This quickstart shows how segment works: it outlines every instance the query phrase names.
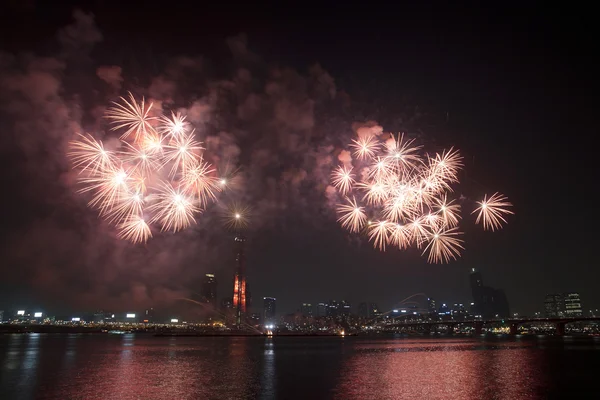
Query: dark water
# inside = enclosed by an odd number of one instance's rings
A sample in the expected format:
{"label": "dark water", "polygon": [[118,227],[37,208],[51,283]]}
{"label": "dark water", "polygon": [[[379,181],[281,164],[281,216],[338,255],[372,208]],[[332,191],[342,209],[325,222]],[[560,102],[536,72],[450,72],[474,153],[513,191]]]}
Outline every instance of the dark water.
{"label": "dark water", "polygon": [[0,335],[0,399],[347,399],[493,399],[600,398],[600,340],[563,338],[445,338],[281,337],[269,338],[253,337],[163,338],[144,335]]}

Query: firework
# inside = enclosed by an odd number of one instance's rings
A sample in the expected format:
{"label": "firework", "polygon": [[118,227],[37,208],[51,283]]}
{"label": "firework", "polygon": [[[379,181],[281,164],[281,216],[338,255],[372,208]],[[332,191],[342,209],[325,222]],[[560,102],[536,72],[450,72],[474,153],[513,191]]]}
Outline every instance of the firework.
{"label": "firework", "polygon": [[352,168],[348,168],[341,166],[334,172],[332,180],[333,185],[339,189],[342,194],[346,194],[350,190],[353,183],[355,182],[354,177],[351,173]]}
{"label": "firework", "polygon": [[171,113],[170,117],[164,116],[156,117],[151,115],[152,103],[148,103],[143,99],[138,103],[130,92],[128,99],[123,98],[108,109],[106,117],[112,125],[112,130],[120,132],[119,148],[113,151],[107,150],[102,142],[89,135],[80,135],[70,143],[68,155],[75,169],[79,172],[78,179],[82,186],[79,192],[90,195],[89,205],[99,211],[100,216],[117,227],[119,237],[134,242],[146,242],[152,235],[152,227],[155,223],[164,231],[178,231],[184,229],[195,222],[195,216],[201,213],[209,204],[217,199],[217,193],[225,188],[225,183],[221,186],[213,166],[204,160],[202,143],[196,139],[194,131],[181,113]]}
{"label": "firework", "polygon": [[250,216],[250,208],[241,204],[234,202],[228,206],[223,209],[223,214],[222,214],[225,225],[229,228],[237,231],[242,230],[247,227],[249,222]]}
{"label": "firework", "polygon": [[476,223],[482,222],[484,229],[493,231],[502,227],[502,223],[507,223],[503,215],[514,214],[514,213],[505,207],[512,207],[512,203],[508,202],[506,197],[499,193],[494,193],[488,200],[486,195],[483,200],[484,201],[478,202],[479,207],[471,213],[478,213],[477,216]]}
{"label": "firework", "polygon": [[364,208],[359,206],[355,198],[351,199],[353,200],[347,199],[348,204],[342,204],[338,206],[338,212],[343,215],[338,219],[342,226],[348,229],[352,232],[356,232],[360,231],[367,221],[367,217],[364,211]]}
{"label": "firework", "polygon": [[152,108],[153,104],[146,105],[144,98],[139,104],[135,99],[133,95],[129,93],[130,100],[129,101],[122,97],[120,98],[122,103],[113,102],[114,106],[109,108],[107,112],[106,118],[110,120],[114,125],[112,130],[118,130],[125,129],[124,133],[121,135],[121,139],[127,139],[132,133],[135,141],[149,133],[155,131],[151,123],[157,118],[149,116],[150,111]]}
{"label": "firework", "polygon": [[[350,144],[356,159],[337,168],[332,175],[332,184],[339,192],[344,201],[337,206],[338,220],[343,227],[354,233],[360,232],[366,227],[367,235],[375,247],[384,252],[388,246],[403,249],[413,246],[420,249],[424,248],[423,253],[431,263],[445,263],[460,256],[460,251],[464,249],[459,226],[461,219],[461,208],[469,201],[461,196],[459,200],[450,198],[455,185],[459,183],[458,175],[463,166],[462,159],[458,151],[452,148],[432,155],[424,153],[421,146],[414,145],[414,140],[407,140],[404,135],[363,136]],[[496,193],[489,198],[485,197],[474,212],[478,212],[476,223],[482,223],[485,230],[499,229],[506,220],[504,216],[513,212],[506,208],[512,206],[504,196]],[[350,200],[346,195],[351,192],[357,195]]]}

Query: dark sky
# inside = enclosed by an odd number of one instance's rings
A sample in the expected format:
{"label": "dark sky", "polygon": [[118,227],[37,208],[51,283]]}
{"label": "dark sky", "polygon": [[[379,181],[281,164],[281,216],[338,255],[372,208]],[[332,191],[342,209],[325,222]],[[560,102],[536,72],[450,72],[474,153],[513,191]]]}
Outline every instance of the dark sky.
{"label": "dark sky", "polygon": [[[472,266],[481,269],[485,284],[505,289],[513,312],[530,313],[541,310],[546,292],[580,291],[586,309],[600,306],[598,262],[593,259],[597,214],[592,208],[597,177],[593,154],[596,134],[597,52],[589,10],[562,9],[533,5],[483,9],[472,4],[381,7],[369,2],[354,7],[343,5],[238,6],[221,2],[207,6],[144,2],[137,6],[100,1],[85,3],[38,4],[17,2],[4,6],[0,23],[0,104],[2,180],[4,184],[0,294],[0,309],[30,304],[63,310],[102,307],[129,309],[165,303],[189,295],[196,279],[208,271],[218,274],[220,298],[229,295],[233,271],[232,234],[221,227],[215,211],[200,218],[197,226],[175,235],[160,235],[141,247],[117,240],[112,229],[85,207],[65,158],[65,144],[79,130],[103,132],[98,109],[128,90],[164,101],[166,106],[190,109],[195,104],[210,104],[202,119],[207,133],[219,138],[225,158],[241,170],[240,188],[223,200],[247,204],[252,210],[248,254],[248,281],[257,307],[262,296],[276,296],[280,311],[292,311],[302,303],[344,298],[353,303],[376,300],[385,310],[411,294],[423,292],[441,302],[470,302],[468,274]],[[460,260],[446,265],[429,265],[416,250],[380,252],[338,227],[325,195],[323,178],[333,165],[319,164],[329,154],[333,159],[352,136],[352,125],[376,120],[386,131],[407,132],[433,151],[454,146],[460,148],[467,166],[457,193],[477,199],[484,193],[502,192],[510,198],[516,212],[505,229],[496,233],[483,232],[464,214],[466,248]],[[100,66],[119,74],[101,80],[97,71]],[[275,81],[281,91],[275,96],[269,91]],[[253,111],[253,117],[243,117],[244,106]],[[307,97],[315,106],[307,111]]]}

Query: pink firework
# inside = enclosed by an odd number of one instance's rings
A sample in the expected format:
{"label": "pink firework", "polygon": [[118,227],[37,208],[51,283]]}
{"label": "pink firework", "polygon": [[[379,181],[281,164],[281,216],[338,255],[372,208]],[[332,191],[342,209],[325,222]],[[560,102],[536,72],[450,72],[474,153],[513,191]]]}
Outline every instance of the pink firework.
{"label": "pink firework", "polygon": [[[423,253],[431,263],[446,263],[460,256],[463,245],[459,228],[463,204],[459,204],[458,199],[450,198],[459,180],[458,175],[463,166],[462,158],[457,150],[452,148],[432,155],[424,153],[421,146],[417,146],[403,135],[363,136],[350,144],[355,160],[337,168],[332,175],[332,184],[339,192],[343,201],[338,205],[339,221],[344,228],[356,233],[366,228],[367,235],[375,247],[383,251],[389,247],[403,249],[411,247],[424,248]],[[485,230],[497,230],[506,222],[505,216],[513,213],[508,209],[511,205],[504,196],[496,193],[489,198],[485,197],[474,212],[478,213],[476,223],[482,223]],[[350,192],[357,193],[351,201],[345,196]],[[368,219],[375,221],[367,224]]]}
{"label": "pink firework", "polygon": [[100,216],[116,226],[119,237],[136,243],[145,242],[151,237],[154,224],[164,231],[179,231],[194,223],[197,216],[211,203],[217,200],[217,195],[223,188],[212,165],[204,160],[202,143],[196,139],[194,131],[181,113],[172,113],[168,116],[156,117],[151,114],[152,104],[143,99],[138,102],[130,92],[127,100],[123,98],[108,109],[106,117],[112,125],[112,130],[120,132],[120,141],[117,149],[108,150],[103,143],[88,135],[80,135],[70,143],[68,155],[75,169],[79,171],[78,179],[82,186],[79,192],[90,196],[89,205],[99,211]]}

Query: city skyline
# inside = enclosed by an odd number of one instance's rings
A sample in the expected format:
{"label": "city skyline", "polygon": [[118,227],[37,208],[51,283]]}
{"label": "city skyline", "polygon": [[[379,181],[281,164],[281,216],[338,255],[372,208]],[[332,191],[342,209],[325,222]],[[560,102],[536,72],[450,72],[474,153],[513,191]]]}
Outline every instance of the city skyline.
{"label": "city skyline", "polygon": [[[412,293],[426,293],[437,299],[467,303],[471,289],[466,277],[472,268],[480,269],[490,287],[503,289],[512,309],[528,315],[540,310],[540,299],[551,293],[580,292],[583,304],[600,304],[591,238],[564,233],[585,231],[590,226],[587,218],[561,218],[560,233],[556,233],[556,214],[577,208],[594,177],[592,159],[579,152],[567,132],[586,132],[595,125],[591,119],[594,108],[585,95],[595,80],[588,79],[589,55],[568,46],[586,26],[557,35],[551,11],[525,6],[519,19],[511,13],[474,8],[460,15],[441,7],[432,14],[426,6],[404,5],[400,16],[371,15],[378,32],[357,32],[353,10],[330,9],[341,21],[334,33],[326,21],[316,21],[309,35],[293,29],[295,17],[283,12],[261,25],[246,17],[228,19],[216,29],[209,24],[223,11],[208,9],[198,17],[183,10],[148,7],[136,11],[98,3],[75,7],[68,3],[31,9],[7,6],[1,33],[15,39],[1,44],[2,126],[6,127],[0,146],[4,181],[12,191],[1,199],[6,215],[0,234],[4,240],[1,257],[0,308],[11,301],[40,303],[58,308],[95,307],[135,304],[142,308],[193,297],[200,287],[190,284],[213,272],[221,290],[232,285],[231,232],[223,225],[223,207],[238,202],[252,211],[247,234],[247,278],[255,298],[276,297],[281,310],[332,298],[391,305]],[[145,246],[120,241],[116,229],[89,209],[67,159],[68,144],[79,132],[112,139],[102,111],[128,92],[153,100],[167,113],[181,111],[196,128],[198,136],[219,156],[215,163],[228,188],[214,207],[209,207],[189,229],[175,234],[157,231]],[[430,153],[454,147],[461,151],[465,166],[456,196],[468,203],[500,190],[515,206],[505,228],[492,234],[471,226],[476,216],[463,214],[465,249],[458,260],[446,265],[428,265],[418,249],[377,251],[367,239],[340,229],[335,209],[326,192],[331,175],[360,129],[377,129],[397,135],[404,133]],[[158,17],[165,23],[163,33],[144,22]],[[456,32],[456,25],[470,27],[468,32]]]}

